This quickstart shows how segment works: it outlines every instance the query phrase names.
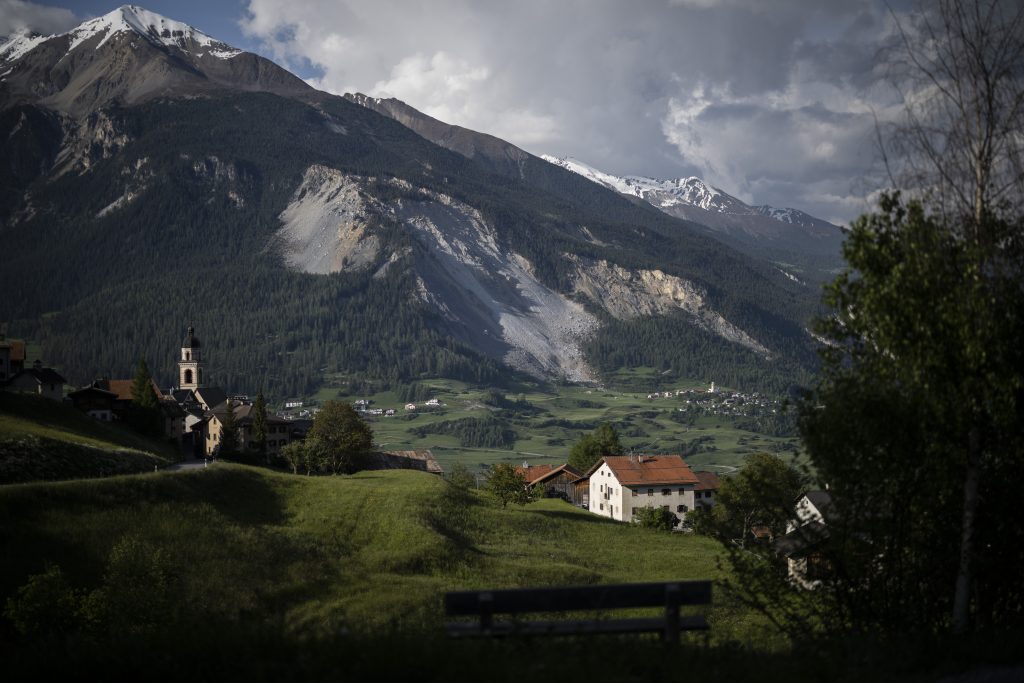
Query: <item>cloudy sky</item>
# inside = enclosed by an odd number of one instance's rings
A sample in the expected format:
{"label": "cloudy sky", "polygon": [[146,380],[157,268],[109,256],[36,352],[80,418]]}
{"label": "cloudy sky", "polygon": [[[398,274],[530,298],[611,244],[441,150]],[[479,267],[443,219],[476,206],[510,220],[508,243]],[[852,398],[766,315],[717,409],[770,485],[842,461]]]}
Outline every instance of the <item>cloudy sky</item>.
{"label": "cloudy sky", "polygon": [[[883,0],[384,0],[145,0],[144,7],[190,24],[229,43],[268,56],[323,90],[396,97],[439,119],[499,136],[532,152],[574,157],[607,172],[665,177],[696,175],[748,202],[797,207],[835,222],[846,222],[868,207],[864,197],[877,183],[878,157],[874,143],[874,119],[889,117],[899,103],[886,83],[879,51],[893,40],[894,22]],[[27,27],[57,33],[115,6],[93,0],[54,0],[52,5],[0,0],[0,36]]]}

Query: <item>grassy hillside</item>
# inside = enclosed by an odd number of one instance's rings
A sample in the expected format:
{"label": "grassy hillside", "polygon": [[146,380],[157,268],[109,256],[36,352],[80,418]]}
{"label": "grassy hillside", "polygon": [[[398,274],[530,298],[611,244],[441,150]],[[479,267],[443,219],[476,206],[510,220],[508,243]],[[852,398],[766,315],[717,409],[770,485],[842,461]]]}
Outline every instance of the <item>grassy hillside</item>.
{"label": "grassy hillside", "polygon": [[162,467],[177,459],[178,453],[173,445],[138,435],[123,425],[99,423],[67,405],[29,395],[0,392],[0,484],[31,481],[83,478],[152,471],[154,467]]}
{"label": "grassy hillside", "polygon": [[[502,510],[475,494],[462,495],[434,476],[410,471],[369,472],[349,477],[308,478],[219,463],[213,468],[98,480],[9,486],[0,489],[0,601],[8,606],[0,625],[0,651],[5,673],[17,678],[44,671],[83,678],[93,675],[201,680],[389,680],[414,673],[417,680],[512,681],[598,677],[604,680],[691,680],[695,671],[708,679],[778,681],[805,680],[934,680],[937,673],[959,672],[979,662],[1002,664],[1015,661],[1008,643],[970,640],[942,645],[897,643],[886,649],[852,640],[788,649],[765,630],[765,624],[718,590],[708,616],[712,625],[710,648],[688,638],[681,648],[665,648],[652,637],[452,643],[441,635],[441,593],[459,588],[720,577],[717,546],[705,539],[650,531],[600,519],[553,500]],[[14,628],[28,616],[39,628],[26,635]],[[32,591],[18,590],[34,576],[48,571],[49,581],[35,580]]]}
{"label": "grassy hillside", "polygon": [[[280,620],[291,633],[376,630],[437,628],[440,623],[440,598],[444,591],[466,587],[571,584],[657,579],[718,577],[716,545],[705,538],[657,533],[600,519],[560,501],[542,501],[523,508],[501,510],[474,493],[463,499],[438,477],[410,471],[368,472],[350,477],[300,477],[220,463],[215,468],[102,480],[14,486],[0,490],[0,523],[4,556],[11,559],[0,570],[0,593],[5,599],[48,562],[59,564],[73,586],[89,589],[100,585],[110,551],[127,537],[163,550],[180,585],[184,604],[202,605],[200,616],[231,621],[246,615]],[[721,603],[711,612],[717,638],[730,638],[755,627],[750,615]]]}

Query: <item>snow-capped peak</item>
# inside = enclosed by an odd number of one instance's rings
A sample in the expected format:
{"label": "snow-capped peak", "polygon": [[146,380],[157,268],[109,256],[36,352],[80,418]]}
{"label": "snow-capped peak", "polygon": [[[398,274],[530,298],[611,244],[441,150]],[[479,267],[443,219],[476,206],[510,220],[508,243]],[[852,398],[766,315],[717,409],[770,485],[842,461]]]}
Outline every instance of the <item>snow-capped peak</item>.
{"label": "snow-capped peak", "polygon": [[134,31],[153,43],[187,50],[195,45],[214,49],[217,57],[228,58],[241,52],[184,23],[172,20],[150,11],[136,5],[124,5],[107,14],[82,24],[68,34],[73,38],[68,50],[96,35],[103,34],[103,39],[96,45],[97,49],[117,33],[128,31]]}
{"label": "snow-capped peak", "polygon": [[658,208],[678,216],[673,207],[694,206],[709,212],[737,216],[764,216],[780,222],[813,229],[826,229],[829,224],[802,211],[791,208],[780,209],[767,205],[751,206],[694,176],[665,180],[642,176],[616,176],[603,172],[573,158],[542,155],[544,160],[581,175],[592,181],[621,193],[638,197]]}
{"label": "snow-capped peak", "polygon": [[708,211],[730,213],[753,213],[752,209],[739,200],[693,176],[685,178],[665,180],[642,176],[616,176],[605,173],[569,157],[559,158],[548,155],[542,155],[544,160],[564,168],[621,193],[636,196],[662,208],[668,207],[678,204],[687,204],[699,207]]}
{"label": "snow-capped peak", "polygon": [[68,32],[51,36],[26,35],[14,36],[0,47],[0,61],[13,62],[29,52],[38,45],[53,38],[65,36],[69,37],[68,53],[96,36],[102,36],[93,49],[98,49],[116,35],[125,32],[133,32],[141,36],[154,45],[172,47],[195,53],[200,56],[207,54],[223,59],[229,59],[243,52],[213,38],[189,25],[166,18],[136,5],[124,5],[102,16],[86,21]]}

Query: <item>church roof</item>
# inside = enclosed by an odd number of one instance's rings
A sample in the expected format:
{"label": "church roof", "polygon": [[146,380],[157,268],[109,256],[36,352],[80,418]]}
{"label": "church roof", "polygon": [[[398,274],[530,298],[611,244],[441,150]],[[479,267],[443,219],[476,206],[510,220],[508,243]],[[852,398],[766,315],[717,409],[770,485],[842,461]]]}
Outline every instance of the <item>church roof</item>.
{"label": "church roof", "polygon": [[201,348],[200,340],[194,335],[194,328],[190,325],[187,329],[187,334],[182,344],[182,348]]}

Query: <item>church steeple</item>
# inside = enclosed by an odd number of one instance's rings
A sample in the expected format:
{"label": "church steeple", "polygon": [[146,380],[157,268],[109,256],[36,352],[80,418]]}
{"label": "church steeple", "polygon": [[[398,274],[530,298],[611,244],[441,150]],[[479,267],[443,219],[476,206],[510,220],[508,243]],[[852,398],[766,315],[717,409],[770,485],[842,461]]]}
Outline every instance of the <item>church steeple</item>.
{"label": "church steeple", "polygon": [[195,335],[195,331],[191,322],[187,330],[187,335],[182,343],[181,356],[179,362],[179,389],[195,389],[201,387],[203,382],[201,362],[201,345],[199,340]]}

